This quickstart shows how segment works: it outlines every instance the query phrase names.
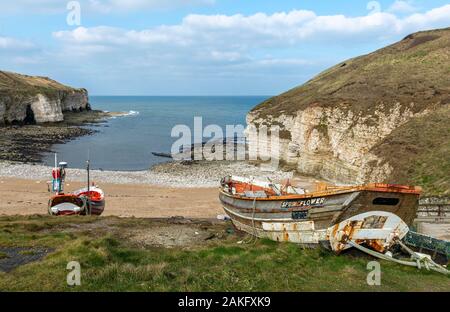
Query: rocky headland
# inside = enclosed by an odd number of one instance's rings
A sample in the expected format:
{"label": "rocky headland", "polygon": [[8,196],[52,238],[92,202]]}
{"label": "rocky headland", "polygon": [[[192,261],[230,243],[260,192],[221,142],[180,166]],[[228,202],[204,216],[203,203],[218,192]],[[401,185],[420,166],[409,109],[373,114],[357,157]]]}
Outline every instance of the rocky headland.
{"label": "rocky headland", "polygon": [[10,72],[0,71],[0,125],[17,124],[35,124],[64,121],[64,112],[90,110],[90,106],[88,100],[88,93],[86,89],[77,89],[66,86],[55,81],[47,77],[29,76]]}
{"label": "rocky headland", "polygon": [[[325,71],[303,85],[268,100],[255,107],[247,116],[249,138],[253,137],[261,126],[280,126],[280,158],[282,162],[294,168],[300,173],[323,178],[338,183],[354,183],[379,182],[415,184],[423,186],[427,194],[450,194],[450,63],[450,28],[416,33],[408,36],[399,42],[370,54],[345,61]],[[257,141],[250,141],[256,147]]]}
{"label": "rocky headland", "polygon": [[2,133],[0,137],[0,160],[5,160],[27,162],[39,162],[43,153],[50,151],[52,144],[62,143],[80,136],[91,134],[95,131],[81,126],[102,121],[115,113],[107,113],[90,109],[87,89],[78,89],[66,86],[47,77],[29,76],[0,70],[0,129]]}

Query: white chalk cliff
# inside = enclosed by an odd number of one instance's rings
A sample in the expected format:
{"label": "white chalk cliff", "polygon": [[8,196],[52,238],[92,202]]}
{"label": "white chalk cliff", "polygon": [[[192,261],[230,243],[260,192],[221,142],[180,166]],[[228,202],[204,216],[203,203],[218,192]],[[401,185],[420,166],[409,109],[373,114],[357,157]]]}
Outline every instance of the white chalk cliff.
{"label": "white chalk cliff", "polygon": [[[394,183],[403,182],[416,183],[417,179],[407,180],[416,173],[414,167],[431,161],[431,157],[425,158],[426,153],[432,153],[440,148],[438,144],[431,142],[424,150],[416,151],[415,146],[422,143],[419,134],[415,137],[410,134],[418,130],[413,127],[413,121],[418,120],[428,128],[441,127],[443,132],[447,131],[450,120],[442,120],[434,124],[426,119],[429,114],[438,111],[448,115],[450,103],[450,28],[413,34],[395,44],[370,54],[346,61],[320,74],[305,84],[258,105],[247,116],[248,127],[246,131],[252,148],[269,144],[264,137],[254,140],[261,126],[278,126],[280,130],[280,147],[277,154],[282,162],[294,168],[300,173],[323,178],[339,183],[389,182]],[[395,141],[396,147],[391,153],[387,145],[382,145],[388,140]],[[448,185],[448,177],[440,180],[441,185]],[[443,138],[435,138],[445,143],[445,132]],[[409,175],[402,171],[411,171]],[[421,157],[425,160],[416,161]]]}
{"label": "white chalk cliff", "polygon": [[0,124],[29,123],[36,123],[59,122],[64,120],[64,112],[71,111],[78,111],[90,109],[87,90],[68,87],[46,77],[35,77],[0,71]]}

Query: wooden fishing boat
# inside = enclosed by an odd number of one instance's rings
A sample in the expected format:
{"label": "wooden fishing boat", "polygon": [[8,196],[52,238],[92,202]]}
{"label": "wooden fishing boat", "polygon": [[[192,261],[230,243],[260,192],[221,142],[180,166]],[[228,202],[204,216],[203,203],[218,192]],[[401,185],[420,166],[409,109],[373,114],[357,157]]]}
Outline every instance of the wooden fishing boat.
{"label": "wooden fishing boat", "polygon": [[101,215],[105,208],[105,195],[102,189],[90,183],[89,168],[89,160],[87,163],[87,187],[78,190],[70,193],[64,193],[64,183],[66,174],[65,170],[67,167],[67,162],[60,162],[57,166],[57,156],[55,153],[55,166],[52,171],[52,182],[51,180],[52,191],[56,194],[50,198],[48,205],[48,213],[51,215],[61,216],[68,215]]}
{"label": "wooden fishing boat", "polygon": [[105,206],[105,197],[104,192],[99,188],[91,185],[90,189],[84,188],[74,192],[65,194],[58,194],[50,198],[48,208],[49,214],[58,216],[69,215],[100,215],[103,213]]}
{"label": "wooden fishing boat", "polygon": [[330,233],[326,232],[334,226],[358,216],[363,228],[375,228],[382,229],[394,216],[398,217],[397,228],[401,228],[400,223],[410,226],[416,216],[420,191],[418,187],[377,183],[357,186],[332,186],[324,184],[319,184],[316,191],[311,192],[289,185],[276,184],[271,182],[255,181],[246,178],[234,177],[230,176],[222,179],[219,198],[224,209],[238,229],[259,237],[264,237],[279,241],[288,241],[307,244],[316,244],[322,241],[330,241]]}
{"label": "wooden fishing boat", "polygon": [[[339,254],[346,249],[355,248],[372,256],[404,265],[431,270],[448,275],[450,272],[443,266],[433,261],[430,255],[413,251],[406,239],[408,235],[418,237],[417,233],[411,232],[409,228],[417,214],[419,196],[422,189],[418,187],[376,183],[364,185],[342,187],[319,184],[314,193],[286,184],[284,185],[237,177],[229,176],[222,179],[219,197],[225,211],[237,228],[257,237],[267,238],[277,241],[291,242],[306,245],[321,245]],[[400,257],[406,254],[408,258]]]}
{"label": "wooden fishing boat", "polygon": [[48,207],[48,211],[50,215],[58,215],[56,216],[81,214],[81,212],[85,210],[86,206],[86,201],[79,197],[74,195],[68,194],[60,194],[51,197],[49,201]]}

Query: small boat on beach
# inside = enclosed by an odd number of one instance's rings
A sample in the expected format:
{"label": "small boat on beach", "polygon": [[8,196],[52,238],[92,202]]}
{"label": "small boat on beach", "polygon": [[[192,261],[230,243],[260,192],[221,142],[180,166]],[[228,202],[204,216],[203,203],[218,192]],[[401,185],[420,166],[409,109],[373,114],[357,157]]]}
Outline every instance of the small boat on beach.
{"label": "small boat on beach", "polygon": [[61,216],[62,215],[100,215],[103,213],[105,206],[105,196],[103,191],[99,188],[95,186],[91,186],[89,192],[86,187],[71,193],[63,194],[58,194],[51,197],[49,201],[49,214]]}
{"label": "small boat on beach", "polygon": [[[52,170],[52,189],[56,194],[50,198],[48,205],[48,214],[57,216],[72,215],[100,215],[103,213],[105,206],[105,195],[103,190],[94,185],[90,185],[89,176],[89,162],[87,167],[88,175],[88,183],[87,187],[68,193],[64,193],[64,182],[66,174],[65,170],[67,167],[67,163],[62,162]],[[56,162],[56,155],[55,157],[55,164]]]}

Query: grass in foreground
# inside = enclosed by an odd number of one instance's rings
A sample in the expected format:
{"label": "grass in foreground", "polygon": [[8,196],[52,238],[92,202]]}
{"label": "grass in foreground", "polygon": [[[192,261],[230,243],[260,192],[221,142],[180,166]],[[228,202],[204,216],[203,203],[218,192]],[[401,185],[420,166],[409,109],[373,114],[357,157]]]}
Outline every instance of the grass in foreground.
{"label": "grass in foreground", "polygon": [[[8,273],[0,272],[0,290],[19,291],[446,291],[450,290],[450,279],[445,276],[381,261],[382,277],[381,286],[367,286],[366,279],[368,271],[365,267],[371,258],[346,255],[337,256],[320,249],[303,250],[294,244],[281,244],[266,240],[259,240],[254,244],[238,243],[243,237],[229,231],[230,224],[211,226],[216,238],[206,240],[200,244],[169,248],[136,244],[127,233],[137,229],[148,230],[165,225],[152,220],[108,218],[59,218],[34,216],[30,217],[0,217],[0,247],[29,247],[50,248],[55,250],[40,261],[23,265]],[[69,272],[66,268],[68,261],[78,261],[81,265],[81,286],[69,287],[66,283],[66,277]],[[195,227],[205,232],[206,224],[171,224],[175,227]]]}

